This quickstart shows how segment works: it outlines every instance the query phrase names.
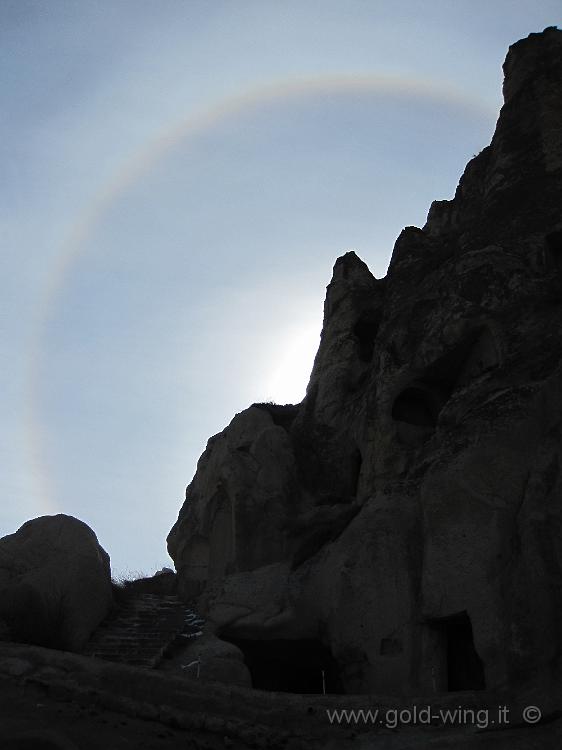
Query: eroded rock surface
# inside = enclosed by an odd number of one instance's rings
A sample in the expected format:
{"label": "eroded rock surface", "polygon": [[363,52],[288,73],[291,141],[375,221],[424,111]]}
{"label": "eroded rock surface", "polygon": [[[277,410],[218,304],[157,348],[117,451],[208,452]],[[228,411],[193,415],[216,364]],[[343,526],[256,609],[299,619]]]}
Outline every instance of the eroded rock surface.
{"label": "eroded rock surface", "polygon": [[15,533],[0,539],[0,616],[8,626],[10,639],[17,641],[49,646],[78,652],[107,613],[112,605],[110,558],[100,545],[94,532],[83,522],[70,516],[60,514],[53,516],[43,516],[27,522]]}
{"label": "eroded rock surface", "polygon": [[562,633],[562,32],[552,28],[512,45],[505,63],[505,101],[491,144],[468,164],[453,200],[433,203],[424,229],[407,227],[397,240],[386,278],[377,280],[353,252],[337,260],[327,292],[321,341],[304,402],[296,406],[253,405],[208,443],[168,542],[178,573],[180,591],[211,619],[218,636],[235,641],[317,641],[329,650],[338,667],[341,687],[348,692],[435,692],[532,683],[545,694],[559,683]]}

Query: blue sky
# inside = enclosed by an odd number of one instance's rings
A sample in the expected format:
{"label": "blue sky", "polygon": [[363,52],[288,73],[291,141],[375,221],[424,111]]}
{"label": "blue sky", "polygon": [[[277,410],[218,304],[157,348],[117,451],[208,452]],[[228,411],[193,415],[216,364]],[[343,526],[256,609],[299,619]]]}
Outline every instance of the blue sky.
{"label": "blue sky", "polygon": [[0,0],[0,149],[4,178],[0,185],[1,299],[1,534],[11,533],[28,518],[57,511],[73,514],[90,524],[111,556],[114,572],[151,571],[169,562],[164,544],[207,438],[222,429],[237,412],[256,400],[300,401],[318,342],[325,288],[337,255],[354,248],[378,277],[384,275],[395,238],[405,225],[423,225],[431,200],[451,197],[466,162],[489,142],[501,102],[501,66],[510,42],[560,22],[559,0],[533,2],[334,0],[229,0],[100,0],[87,2]]}

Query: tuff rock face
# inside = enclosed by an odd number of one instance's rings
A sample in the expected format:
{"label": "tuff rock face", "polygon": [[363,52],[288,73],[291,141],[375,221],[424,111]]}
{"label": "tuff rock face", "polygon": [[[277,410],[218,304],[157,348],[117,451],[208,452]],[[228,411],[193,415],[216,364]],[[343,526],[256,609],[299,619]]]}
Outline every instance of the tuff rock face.
{"label": "tuff rock face", "polygon": [[546,683],[559,678],[562,641],[562,134],[562,32],[551,27],[511,46],[505,63],[504,104],[491,144],[468,164],[453,200],[433,203],[424,229],[408,227],[398,237],[386,278],[377,281],[353,252],[337,259],[325,303],[321,341],[304,402],[296,406],[256,404],[236,416],[223,432],[209,440],[168,541],[183,595],[196,601],[221,638],[244,644],[317,641],[331,653],[339,689],[348,692],[433,692]]}
{"label": "tuff rock face", "polygon": [[26,643],[31,643],[74,651],[79,651],[95,628],[107,614],[112,604],[111,574],[109,556],[99,544],[96,535],[84,522],[70,516],[60,514],[40,517],[27,522],[15,533],[0,539],[0,616],[8,630],[4,638]]}

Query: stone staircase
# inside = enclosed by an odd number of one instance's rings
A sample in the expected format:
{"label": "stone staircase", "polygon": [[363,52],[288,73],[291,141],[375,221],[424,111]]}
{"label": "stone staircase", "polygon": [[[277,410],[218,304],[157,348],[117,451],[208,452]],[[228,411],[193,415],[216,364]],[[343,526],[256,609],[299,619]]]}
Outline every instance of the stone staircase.
{"label": "stone staircase", "polygon": [[200,634],[203,621],[176,596],[149,594],[137,594],[120,603],[118,607],[96,630],[84,648],[84,655],[147,668],[155,668],[167,652],[184,639],[196,637]]}

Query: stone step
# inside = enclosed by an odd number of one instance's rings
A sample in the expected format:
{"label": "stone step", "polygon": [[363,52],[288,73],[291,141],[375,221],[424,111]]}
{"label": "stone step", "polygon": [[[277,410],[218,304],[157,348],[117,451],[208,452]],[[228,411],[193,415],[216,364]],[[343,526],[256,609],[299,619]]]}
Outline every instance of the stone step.
{"label": "stone step", "polygon": [[91,653],[85,655],[105,656],[109,656],[113,655],[119,657],[136,656],[149,658],[159,653],[161,646],[160,647],[147,649],[129,648],[130,649],[122,648],[108,648],[92,649]]}
{"label": "stone step", "polygon": [[133,632],[129,629],[125,629],[121,632],[112,630],[108,631],[90,639],[90,643],[94,643],[100,641],[106,642],[117,641],[121,642],[123,641],[130,640],[135,642],[144,641],[161,640],[163,633],[175,633],[177,630],[169,631],[164,631],[153,633],[147,633],[143,632],[137,633]]}
{"label": "stone step", "polygon": [[194,637],[201,633],[202,618],[186,606],[178,597],[168,596],[162,597],[152,594],[145,594],[129,599],[121,604],[118,609],[99,626],[85,646],[83,653],[94,658],[102,658],[111,661],[152,668],[156,667],[169,647],[180,640],[181,636]]}

